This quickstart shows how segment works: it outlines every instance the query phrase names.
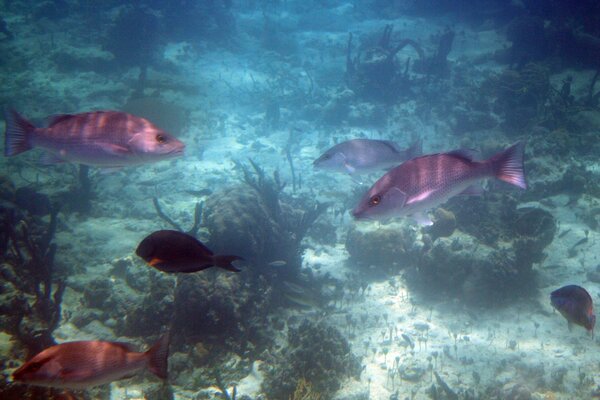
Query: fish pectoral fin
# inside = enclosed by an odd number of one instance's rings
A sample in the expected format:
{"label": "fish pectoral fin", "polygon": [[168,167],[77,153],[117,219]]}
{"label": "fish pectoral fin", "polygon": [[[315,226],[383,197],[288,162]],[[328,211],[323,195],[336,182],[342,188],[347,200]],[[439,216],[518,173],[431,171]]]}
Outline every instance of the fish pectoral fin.
{"label": "fish pectoral fin", "polygon": [[84,371],[80,369],[70,368],[66,367],[68,368],[62,368],[59,373],[60,380],[63,381],[67,381],[71,382],[80,380],[87,377],[88,372]]}
{"label": "fish pectoral fin", "polygon": [[164,262],[164,260],[157,258],[152,258],[148,263],[150,266],[155,267]]}
{"label": "fish pectoral fin", "polygon": [[344,166],[349,174],[354,174],[356,172],[356,168],[351,165],[347,162],[344,162]]}
{"label": "fish pectoral fin", "polygon": [[99,143],[98,146],[105,152],[110,154],[122,156],[130,153],[129,149],[127,147],[116,144],[108,143]]}
{"label": "fish pectoral fin", "polygon": [[390,197],[388,201],[394,203],[395,207],[399,209],[405,205],[407,201],[407,197],[408,197],[405,192],[396,187],[394,187],[390,188],[385,195],[386,198]]}

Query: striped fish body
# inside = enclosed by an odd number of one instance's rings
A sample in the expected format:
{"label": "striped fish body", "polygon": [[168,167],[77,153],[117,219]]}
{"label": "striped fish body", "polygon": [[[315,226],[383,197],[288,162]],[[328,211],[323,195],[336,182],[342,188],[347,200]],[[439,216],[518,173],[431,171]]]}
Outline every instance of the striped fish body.
{"label": "striped fish body", "polygon": [[101,111],[84,113],[73,115],[63,115],[54,117],[47,128],[37,128],[14,111],[8,109],[6,113],[5,156],[12,156],[36,147],[47,151],[53,155],[54,162],[66,161],[95,166],[114,167],[141,164],[183,155],[184,144],[143,118],[117,111]]}
{"label": "striped fish body", "polygon": [[132,376],[146,368],[162,379],[166,379],[169,338],[167,334],[146,352],[135,352],[129,344],[118,342],[92,341],[81,341],[69,342],[53,346],[42,351],[13,373],[13,380],[32,385],[68,389],[80,390]]}
{"label": "striped fish body", "polygon": [[353,211],[355,218],[387,219],[391,217],[412,215],[421,222],[428,223],[420,214],[445,202],[450,198],[459,194],[474,192],[483,179],[495,177],[522,188],[526,188],[523,170],[523,143],[518,143],[485,161],[480,162],[472,160],[470,156],[464,152],[459,151],[422,156],[405,162],[387,173],[372,186]]}

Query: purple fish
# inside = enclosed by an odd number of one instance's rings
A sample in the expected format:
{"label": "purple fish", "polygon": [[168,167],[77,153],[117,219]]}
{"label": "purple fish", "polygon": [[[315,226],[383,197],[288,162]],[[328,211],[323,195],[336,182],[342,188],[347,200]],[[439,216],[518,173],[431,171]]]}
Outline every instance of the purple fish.
{"label": "purple fish", "polygon": [[62,115],[54,117],[47,128],[37,128],[12,109],[5,112],[6,125],[5,140],[5,156],[13,156],[37,147],[50,152],[52,162],[71,162],[94,166],[110,167],[120,167],[153,162],[182,155],[185,145],[177,139],[155,126],[146,119],[122,112],[112,111],[100,111],[69,115]]}
{"label": "purple fish", "polygon": [[494,177],[524,189],[527,187],[523,170],[523,162],[524,142],[519,142],[485,161],[474,161],[466,151],[457,151],[423,156],[405,162],[387,173],[372,186],[352,212],[356,219],[367,218],[381,220],[397,216],[412,216],[421,224],[431,224],[430,220],[422,213],[443,203],[455,195],[477,193],[481,192],[480,184],[483,179]]}
{"label": "purple fish", "polygon": [[556,290],[551,293],[551,303],[553,307],[561,313],[568,323],[569,330],[572,330],[572,324],[576,324],[585,328],[592,333],[593,339],[593,330],[595,325],[596,319],[593,309],[593,302],[591,297],[585,289],[576,285],[567,285]]}
{"label": "purple fish", "polygon": [[241,271],[233,265],[232,262],[243,258],[233,255],[216,255],[201,242],[192,236],[182,232],[171,230],[159,230],[147,236],[141,241],[136,250],[136,254],[143,259],[151,266],[161,271],[169,273],[189,273],[201,271],[214,266],[219,267],[234,272]]}
{"label": "purple fish", "polygon": [[97,341],[79,341],[63,343],[47,348],[35,356],[11,374],[14,381],[37,386],[82,390],[91,387],[130,377],[146,368],[162,379],[167,379],[169,338],[168,333],[146,352],[135,352],[129,343]]}
{"label": "purple fish", "polygon": [[352,174],[360,174],[380,170],[389,167],[396,166],[402,162],[422,154],[422,141],[418,140],[412,144],[409,148],[405,149],[400,148],[397,144],[391,141],[366,139],[353,139],[337,144],[328,150],[312,163],[315,168],[335,171]]}

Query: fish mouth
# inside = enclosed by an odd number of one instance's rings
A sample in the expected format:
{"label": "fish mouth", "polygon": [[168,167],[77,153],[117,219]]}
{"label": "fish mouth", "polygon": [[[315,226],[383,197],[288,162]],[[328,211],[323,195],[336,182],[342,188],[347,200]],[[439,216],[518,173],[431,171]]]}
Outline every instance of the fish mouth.
{"label": "fish mouth", "polygon": [[183,156],[185,151],[185,149],[183,148],[176,148],[167,153],[168,156],[172,157],[176,157]]}
{"label": "fish mouth", "polygon": [[363,220],[370,219],[369,217],[364,215],[359,209],[355,209],[351,211],[352,216],[357,220]]}
{"label": "fish mouth", "polygon": [[370,214],[365,214],[364,212],[357,208],[355,208],[355,209],[351,211],[351,213],[355,220],[362,221],[375,221],[379,219],[375,216],[369,215]]}

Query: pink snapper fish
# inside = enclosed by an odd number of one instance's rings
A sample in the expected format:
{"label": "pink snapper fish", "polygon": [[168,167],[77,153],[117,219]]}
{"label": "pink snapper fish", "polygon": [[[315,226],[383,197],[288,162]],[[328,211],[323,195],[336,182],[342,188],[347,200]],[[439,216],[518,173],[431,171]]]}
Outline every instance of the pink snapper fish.
{"label": "pink snapper fish", "polygon": [[121,342],[93,341],[80,341],[68,342],[49,347],[36,355],[19,368],[13,372],[12,377],[14,381],[37,386],[81,390],[130,377],[147,368],[154,374],[162,379],[167,379],[169,337],[168,333],[146,352],[136,352],[130,344]]}
{"label": "pink snapper fish", "polygon": [[393,217],[404,216],[411,216],[421,224],[430,226],[431,222],[424,212],[442,204],[452,197],[461,194],[473,194],[482,192],[480,184],[482,180],[494,177],[523,189],[527,187],[523,167],[524,142],[519,142],[484,161],[474,161],[468,153],[460,150],[456,151],[422,156],[405,162],[386,173],[366,193],[352,212],[355,218],[383,220]]}
{"label": "pink snapper fish", "polygon": [[114,111],[99,111],[70,115],[53,116],[47,128],[37,128],[14,110],[6,110],[5,156],[13,156],[37,147],[47,151],[51,154],[45,161],[52,163],[67,161],[87,165],[115,168],[158,161],[182,155],[185,147],[183,143],[154,125],[146,119],[122,112]]}

